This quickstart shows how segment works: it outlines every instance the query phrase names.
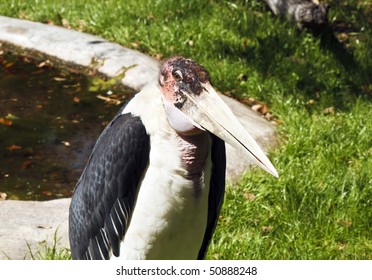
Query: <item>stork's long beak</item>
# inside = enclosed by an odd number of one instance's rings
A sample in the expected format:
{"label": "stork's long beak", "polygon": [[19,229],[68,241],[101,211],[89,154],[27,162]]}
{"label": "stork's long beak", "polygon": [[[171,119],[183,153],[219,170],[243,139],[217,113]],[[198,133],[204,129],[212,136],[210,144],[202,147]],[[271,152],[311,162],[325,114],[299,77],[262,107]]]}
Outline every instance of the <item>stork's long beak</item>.
{"label": "stork's long beak", "polygon": [[218,95],[214,88],[209,84],[203,84],[203,91],[197,95],[191,94],[185,90],[181,90],[187,97],[187,102],[182,106],[181,110],[200,126],[217,136],[229,144],[235,149],[240,152],[252,162],[272,175],[278,178],[278,174],[275,168],[262,150],[250,134],[244,128],[229,108]]}

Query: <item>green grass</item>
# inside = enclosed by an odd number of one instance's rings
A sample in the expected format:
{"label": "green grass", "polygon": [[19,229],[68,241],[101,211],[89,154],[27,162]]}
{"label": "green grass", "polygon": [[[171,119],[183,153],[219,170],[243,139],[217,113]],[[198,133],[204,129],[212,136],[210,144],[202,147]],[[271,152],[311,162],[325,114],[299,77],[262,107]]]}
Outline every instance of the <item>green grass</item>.
{"label": "green grass", "polygon": [[277,18],[268,11],[262,1],[154,1],[150,4],[146,1],[53,1],[41,0],[21,1],[3,0],[0,4],[0,14],[42,22],[51,22],[98,35],[112,41],[157,57],[164,57],[179,54],[195,59],[209,70],[215,87],[228,94],[240,97],[253,97],[267,104],[272,112],[279,120],[278,133],[281,145],[271,152],[270,157],[280,173],[280,180],[275,179],[260,171],[247,173],[240,183],[229,188],[219,224],[208,254],[208,258],[229,259],[372,259],[372,106],[371,102],[372,84],[372,29],[369,17],[372,11],[371,2],[364,0],[327,0],[331,4],[330,25],[337,28],[336,36],[342,44],[329,35],[317,36],[307,31],[299,31],[292,24]]}
{"label": "green grass", "polygon": [[69,260],[71,259],[71,255],[70,250],[61,246],[60,242],[60,238],[58,238],[58,229],[57,229],[54,234],[52,244],[49,244],[45,241],[40,242],[37,247],[37,248],[32,249],[30,244],[27,244],[28,248],[28,252],[30,256],[30,259],[35,260]]}
{"label": "green grass", "polygon": [[332,116],[316,115],[309,116],[304,110],[294,113],[296,118],[289,127],[284,128],[287,141],[280,149],[273,154],[275,165],[281,175],[279,180],[269,177],[262,172],[248,174],[241,183],[228,191],[226,202],[220,222],[220,226],[215,236],[210,257],[215,258],[233,259],[237,258],[264,259],[371,259],[371,221],[372,217],[371,202],[372,195],[371,160],[371,121],[366,117],[371,111],[371,106],[359,102],[351,112],[340,112]]}

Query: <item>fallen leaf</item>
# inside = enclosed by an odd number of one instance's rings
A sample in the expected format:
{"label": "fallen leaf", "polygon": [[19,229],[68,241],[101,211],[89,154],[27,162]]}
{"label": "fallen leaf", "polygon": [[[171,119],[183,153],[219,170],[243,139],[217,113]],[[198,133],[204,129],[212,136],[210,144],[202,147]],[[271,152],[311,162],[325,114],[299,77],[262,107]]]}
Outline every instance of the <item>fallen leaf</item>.
{"label": "fallen leaf", "polygon": [[13,66],[14,64],[14,62],[9,62],[4,65],[5,68],[9,68]]}
{"label": "fallen leaf", "polygon": [[29,168],[32,163],[32,161],[30,160],[26,160],[24,161],[23,161],[21,165],[21,169],[25,169]]}
{"label": "fallen leaf", "polygon": [[247,81],[248,77],[246,74],[242,73],[241,72],[238,76],[238,79],[241,81]]}
{"label": "fallen leaf", "polygon": [[29,17],[24,11],[20,11],[18,14],[18,17],[21,19],[29,19]]}
{"label": "fallen leaf", "polygon": [[351,227],[352,225],[352,221],[345,220],[339,219],[338,218],[337,223],[340,225],[346,227]]}
{"label": "fallen leaf", "polygon": [[134,48],[138,48],[140,44],[137,42],[131,42],[130,45]]}
{"label": "fallen leaf", "polygon": [[35,75],[36,75],[44,73],[44,69],[40,69],[35,71],[34,71],[30,74]]}
{"label": "fallen leaf", "polygon": [[54,21],[50,19],[49,19],[45,21],[47,22],[46,23],[50,25],[55,25]]}
{"label": "fallen leaf", "polygon": [[50,60],[47,60],[43,61],[37,65],[38,68],[49,67],[51,67],[51,63]]}
{"label": "fallen leaf", "polygon": [[51,196],[52,194],[52,192],[50,191],[42,191],[42,194],[46,196]]}
{"label": "fallen leaf", "polygon": [[22,147],[17,145],[13,145],[15,144],[12,145],[7,147],[6,149],[11,151],[15,150],[19,150],[23,148]]}
{"label": "fallen leaf", "polygon": [[[18,117],[14,115],[9,113],[9,114],[6,115],[6,119],[10,120],[14,120],[19,119]],[[11,101],[17,102],[17,99],[15,99]]]}
{"label": "fallen leaf", "polygon": [[256,200],[255,199],[256,197],[253,193],[247,192],[245,193],[244,194],[244,198],[250,201]]}
{"label": "fallen leaf", "polygon": [[263,233],[268,233],[272,231],[273,227],[271,226],[264,226],[261,228]]}
{"label": "fallen leaf", "polygon": [[0,201],[6,200],[7,196],[7,194],[3,192],[0,192]]}
{"label": "fallen leaf", "polygon": [[347,248],[349,246],[345,243],[340,243],[342,244],[339,244],[338,248],[339,250],[343,250]]}
{"label": "fallen leaf", "polygon": [[80,19],[75,22],[78,24],[78,29],[79,31],[83,31],[86,26],[86,22],[84,20]]}
{"label": "fallen leaf", "polygon": [[270,113],[269,112],[265,114],[265,120],[266,118],[269,122],[270,121],[274,119],[274,116]]}
{"label": "fallen leaf", "polygon": [[78,103],[80,102],[80,98],[76,96],[73,98],[73,102]]}
{"label": "fallen leaf", "polygon": [[68,20],[63,18],[61,21],[63,26],[68,29],[71,29],[71,26]]}
{"label": "fallen leaf", "polygon": [[23,62],[29,63],[33,62],[33,58],[29,56],[21,56]]}
{"label": "fallen leaf", "polygon": [[214,255],[213,253],[213,259],[218,260],[221,258],[219,253],[215,253]]}
{"label": "fallen leaf", "polygon": [[334,114],[335,112],[335,108],[333,107],[329,107],[323,110],[324,114]]}
{"label": "fallen leaf", "polygon": [[0,118],[0,124],[7,125],[5,126],[10,126],[14,123],[12,121],[4,118]]}
{"label": "fallen leaf", "polygon": [[160,53],[158,53],[155,55],[155,59],[159,61],[161,61],[164,57],[164,55]]}
{"label": "fallen leaf", "polygon": [[267,106],[263,104],[263,106],[261,112],[261,113],[265,115],[266,114],[270,111],[269,110]]}
{"label": "fallen leaf", "polygon": [[340,33],[338,36],[338,38],[341,42],[346,41],[349,37],[349,35],[348,34],[344,32],[345,33]]}
{"label": "fallen leaf", "polygon": [[256,104],[251,107],[253,111],[260,112],[258,113],[265,114],[269,112],[267,111],[269,111],[267,106],[263,104]]}
{"label": "fallen leaf", "polygon": [[66,79],[67,78],[59,77],[54,77],[53,79],[56,81],[65,81]]}
{"label": "fallen leaf", "polygon": [[311,105],[315,103],[315,100],[313,99],[309,99],[306,104]]}
{"label": "fallen leaf", "polygon": [[247,106],[251,107],[258,102],[253,98],[237,98],[237,100]]}
{"label": "fallen leaf", "polygon": [[67,141],[62,141],[63,144],[68,147],[70,146],[70,143]]}
{"label": "fallen leaf", "polygon": [[109,97],[106,97],[101,95],[97,95],[97,98],[103,100],[108,103],[111,104],[119,105],[121,104],[121,100]]}

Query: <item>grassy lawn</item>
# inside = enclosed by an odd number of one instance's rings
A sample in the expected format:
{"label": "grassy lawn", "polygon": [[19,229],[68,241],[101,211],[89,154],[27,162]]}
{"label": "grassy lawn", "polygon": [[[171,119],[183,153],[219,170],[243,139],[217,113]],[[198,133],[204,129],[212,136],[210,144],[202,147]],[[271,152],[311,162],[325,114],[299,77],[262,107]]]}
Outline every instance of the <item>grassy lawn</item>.
{"label": "grassy lawn", "polygon": [[245,175],[237,185],[229,187],[219,224],[208,253],[208,259],[372,259],[372,80],[372,3],[366,0],[327,0],[331,5],[329,17],[331,26],[336,30],[334,39],[330,36],[315,36],[307,31],[299,31],[292,24],[274,17],[261,1],[182,1],[117,1],[59,1],[37,0],[24,1],[2,0],[0,6],[0,15],[51,23],[91,33],[159,58],[180,54],[194,59],[204,65],[210,72],[215,87],[226,94],[242,98],[252,97],[265,103],[277,118],[280,145],[269,154],[280,175],[279,181],[258,170]]}

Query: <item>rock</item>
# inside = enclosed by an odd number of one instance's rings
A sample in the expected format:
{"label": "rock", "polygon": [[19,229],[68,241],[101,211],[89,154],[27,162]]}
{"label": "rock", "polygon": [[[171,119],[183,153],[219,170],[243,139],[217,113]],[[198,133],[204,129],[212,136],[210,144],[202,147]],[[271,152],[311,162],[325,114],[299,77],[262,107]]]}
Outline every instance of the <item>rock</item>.
{"label": "rock", "polygon": [[135,65],[138,65],[130,69],[122,82],[126,85],[136,90],[140,90],[147,82],[156,76],[159,70],[159,63],[150,57],[137,51],[122,47],[118,44],[107,41],[95,36],[56,26],[0,16],[0,41],[8,44],[42,53],[68,63],[86,67],[93,67],[103,74],[109,77],[113,77],[119,74],[122,69]]}
{"label": "rock", "polygon": [[33,201],[14,201],[12,200],[0,201],[0,259],[30,259],[31,255],[43,249],[43,244],[45,241],[48,246],[53,247],[54,237],[56,233],[58,248],[69,248],[68,237],[68,208],[71,200],[67,198],[41,202]]}
{"label": "rock", "polygon": [[285,17],[291,21],[295,21],[299,28],[307,27],[312,28],[317,28],[322,27],[328,23],[328,19],[329,5],[321,3],[317,0],[264,0],[276,16],[277,15]]}
{"label": "rock", "polygon": [[[269,148],[274,146],[276,142],[275,133],[275,128],[274,124],[268,122],[265,118],[253,111],[248,107],[235,100],[224,95],[221,95],[222,98],[227,105],[231,108],[235,115],[239,120],[245,128],[253,137],[264,151],[267,151]],[[230,146],[231,145],[226,144],[227,164],[227,172],[226,176],[229,183],[233,183],[240,179],[243,174],[248,170],[251,164],[248,160],[244,158]]]}

